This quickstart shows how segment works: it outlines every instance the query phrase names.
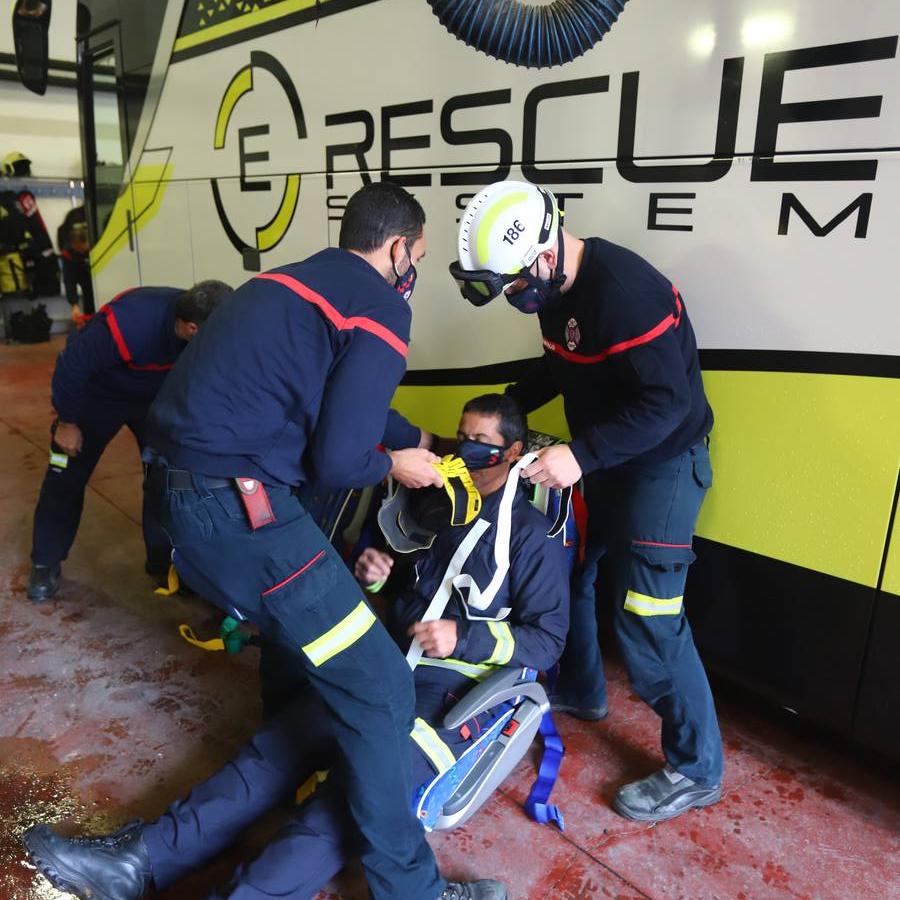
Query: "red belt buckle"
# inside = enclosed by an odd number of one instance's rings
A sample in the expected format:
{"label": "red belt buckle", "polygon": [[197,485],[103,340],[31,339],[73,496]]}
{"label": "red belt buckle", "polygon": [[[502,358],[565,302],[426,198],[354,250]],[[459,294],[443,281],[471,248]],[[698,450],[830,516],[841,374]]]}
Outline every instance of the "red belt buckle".
{"label": "red belt buckle", "polygon": [[254,531],[263,526],[275,521],[275,517],[264,485],[256,479],[238,477],[233,480],[238,489],[250,526]]}

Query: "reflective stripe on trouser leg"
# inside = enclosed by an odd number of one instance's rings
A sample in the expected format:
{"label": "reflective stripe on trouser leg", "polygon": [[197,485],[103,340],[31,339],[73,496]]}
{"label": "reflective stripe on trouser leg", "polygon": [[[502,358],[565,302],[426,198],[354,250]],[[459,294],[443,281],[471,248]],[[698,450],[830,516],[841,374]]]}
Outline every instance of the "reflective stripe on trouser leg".
{"label": "reflective stripe on trouser leg", "polygon": [[433,727],[421,718],[416,718],[414,727],[410,734],[412,739],[431,762],[438,774],[442,774],[454,764],[456,760],[448,745],[441,739]]}
{"label": "reflective stripe on trouser leg", "polygon": [[320,666],[350,646],[365,634],[374,623],[376,618],[374,614],[362,600],[354,610],[321,636],[301,648],[310,660],[314,666]]}
{"label": "reflective stripe on trouser leg", "polygon": [[623,609],[642,616],[677,615],[681,612],[683,596],[679,596],[672,598],[657,598],[628,589]]}

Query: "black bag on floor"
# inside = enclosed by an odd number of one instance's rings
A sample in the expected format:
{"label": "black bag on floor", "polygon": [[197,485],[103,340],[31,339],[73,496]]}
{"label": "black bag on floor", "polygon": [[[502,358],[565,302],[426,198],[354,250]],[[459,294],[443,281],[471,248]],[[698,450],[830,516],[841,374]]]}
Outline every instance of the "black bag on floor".
{"label": "black bag on floor", "polygon": [[45,304],[38,304],[30,312],[16,311],[10,317],[10,335],[13,340],[22,343],[36,343],[49,341],[52,319],[47,315]]}

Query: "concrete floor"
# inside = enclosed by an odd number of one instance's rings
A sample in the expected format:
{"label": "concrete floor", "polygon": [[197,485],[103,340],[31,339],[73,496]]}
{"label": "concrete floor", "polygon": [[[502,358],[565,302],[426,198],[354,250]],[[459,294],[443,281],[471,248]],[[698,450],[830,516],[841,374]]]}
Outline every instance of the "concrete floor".
{"label": "concrete floor", "polygon": [[[25,599],[32,513],[47,461],[50,374],[61,337],[46,345],[0,346],[0,697],[0,900],[46,900],[60,896],[26,862],[18,838],[34,820],[59,820],[70,830],[106,831],[136,816],[152,818],[173,798],[224,762],[259,721],[254,650],[235,657],[195,650],[180,639],[176,625],[189,621],[198,633],[212,634],[220,617],[199,599],[159,598],[142,570],[139,463],[130,434],[121,434],[104,457],[88,491],[84,521],[54,602],[34,606]],[[533,763],[524,763],[467,828],[431,838],[444,872],[457,878],[496,876],[508,881],[512,900],[581,900],[585,898],[753,898],[900,898],[900,786],[891,766],[793,726],[737,696],[718,692],[727,757],[726,792],[721,804],[657,826],[630,823],[616,816],[609,804],[617,786],[659,767],[658,726],[652,713],[632,695],[620,669],[610,666],[612,715],[600,725],[559,718],[568,752],[554,798],[566,814],[566,834],[530,823],[520,808],[533,776]],[[274,823],[265,822],[228,856],[165,896],[169,900],[196,900],[225,878],[237,860],[260,845]],[[358,873],[351,873],[322,898],[366,896]]]}

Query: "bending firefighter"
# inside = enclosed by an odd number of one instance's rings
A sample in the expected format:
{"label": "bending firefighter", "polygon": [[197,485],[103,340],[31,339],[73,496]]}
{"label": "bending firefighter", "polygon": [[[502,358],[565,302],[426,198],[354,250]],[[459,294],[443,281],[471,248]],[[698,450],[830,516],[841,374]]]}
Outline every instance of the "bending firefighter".
{"label": "bending firefighter", "polygon": [[[35,512],[31,555],[33,566],[27,590],[28,599],[39,602],[51,598],[58,589],[61,567],[75,539],[82,513],[86,486],[107,445],[125,425],[134,435],[141,450],[145,442],[145,421],[150,406],[173,364],[221,299],[232,291],[220,281],[203,281],[186,291],[174,288],[143,287],[124,292],[103,307],[84,328],[71,334],[58,358],[52,380],[52,402],[58,418],[52,424],[50,461]],[[143,519],[147,574],[166,574],[171,547],[152,507],[144,504]]]}
{"label": "bending firefighter", "polygon": [[684,583],[693,556],[692,537],[699,509],[712,480],[707,436],[714,420],[703,389],[694,333],[678,288],[635,253],[598,237],[581,240],[562,229],[555,196],[537,185],[511,181],[492,184],[473,197],[460,220],[458,258],[449,268],[466,298],[478,307],[503,294],[515,309],[538,316],[545,351],[526,378],[506,390],[529,412],[561,394],[572,442],[547,448],[523,474],[533,482],[551,487],[571,486],[582,478],[589,514],[586,559],[571,583],[571,632],[563,658],[554,707],[591,720],[607,715],[607,694],[597,640],[594,585],[600,563],[602,591],[612,599],[615,631],[633,688],[661,716],[664,769],[618,790],[613,806],[625,817],[643,821],[667,820],[691,808],[713,804],[720,798],[724,755],[712,696],[683,608]]}

